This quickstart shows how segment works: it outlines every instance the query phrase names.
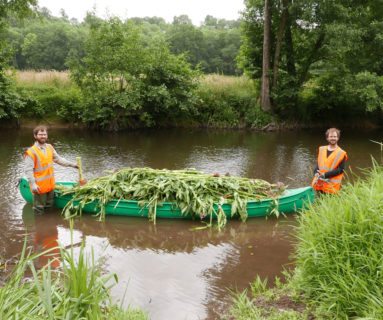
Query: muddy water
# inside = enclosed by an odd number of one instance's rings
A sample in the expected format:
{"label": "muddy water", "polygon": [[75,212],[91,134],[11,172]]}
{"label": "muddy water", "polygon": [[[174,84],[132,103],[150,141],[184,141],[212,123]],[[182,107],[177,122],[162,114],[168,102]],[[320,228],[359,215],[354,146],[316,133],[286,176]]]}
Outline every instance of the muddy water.
{"label": "muddy water", "polygon": [[[293,226],[297,224],[293,215],[280,219],[269,219],[259,218],[248,220],[246,224],[231,220],[226,229],[219,233],[214,230],[190,231],[191,227],[202,226],[198,221],[158,220],[155,226],[143,218],[128,218],[108,216],[105,222],[97,222],[88,214],[75,221],[73,237],[77,250],[81,241],[85,240],[87,250],[93,247],[96,257],[103,257],[103,268],[108,273],[116,273],[120,281],[113,291],[114,295],[127,304],[144,308],[149,312],[152,319],[219,319],[230,300],[228,289],[244,289],[257,274],[272,281],[290,262],[289,257],[293,250],[292,238]],[[241,131],[172,130],[143,131],[116,134],[74,131],[50,130],[49,139],[61,156],[74,161],[76,156],[82,156],[85,178],[104,175],[104,170],[128,166],[176,169],[193,168],[209,173],[229,173],[233,175],[264,179],[270,182],[282,182],[292,187],[309,185],[318,146],[325,143],[322,130],[307,132],[289,132],[265,134]],[[33,143],[31,130],[0,130],[0,226],[1,256],[8,259],[19,254],[27,232],[27,244],[37,250],[50,239],[57,240],[68,247],[71,237],[68,224],[55,209],[41,217],[33,216],[31,205],[25,203],[17,191],[17,180],[23,173],[22,152]],[[371,155],[380,160],[380,147],[369,140],[382,141],[381,131],[362,132],[351,130],[344,130],[340,145],[349,153],[348,166],[355,170],[371,166]],[[55,166],[57,180],[77,180],[78,174],[74,169]],[[43,256],[38,263],[47,263]]]}

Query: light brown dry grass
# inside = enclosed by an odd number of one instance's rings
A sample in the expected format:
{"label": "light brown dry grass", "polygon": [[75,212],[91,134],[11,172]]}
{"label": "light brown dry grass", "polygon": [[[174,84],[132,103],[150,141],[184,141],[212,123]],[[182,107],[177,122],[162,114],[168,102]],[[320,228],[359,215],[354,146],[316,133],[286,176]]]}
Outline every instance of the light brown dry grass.
{"label": "light brown dry grass", "polygon": [[65,85],[70,84],[71,81],[69,75],[69,71],[65,71],[45,70],[41,71],[27,70],[23,71],[17,70],[15,73],[17,83],[30,85],[35,84],[42,84],[46,85],[53,84],[57,84],[59,83]]}
{"label": "light brown dry grass", "polygon": [[210,74],[202,77],[201,82],[202,83],[213,89],[222,90],[229,88],[231,89],[250,90],[254,90],[254,81],[245,76],[230,76],[215,74]]}

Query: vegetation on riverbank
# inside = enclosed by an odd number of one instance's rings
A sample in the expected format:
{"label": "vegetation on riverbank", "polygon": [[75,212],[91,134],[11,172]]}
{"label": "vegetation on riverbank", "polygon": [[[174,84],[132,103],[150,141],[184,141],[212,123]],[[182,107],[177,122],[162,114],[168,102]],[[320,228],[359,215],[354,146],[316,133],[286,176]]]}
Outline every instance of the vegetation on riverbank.
{"label": "vegetation on riverbank", "polygon": [[25,244],[19,260],[13,268],[8,280],[0,289],[0,319],[109,319],[118,320],[122,319],[141,320],[148,319],[147,315],[142,311],[131,308],[124,309],[114,301],[110,294],[110,290],[117,281],[117,277],[113,275],[102,275],[101,261],[95,262],[93,255],[91,260],[85,253],[83,242],[76,259],[73,246],[68,250],[60,246],[60,255],[56,257],[51,256],[51,260],[58,259],[61,263],[61,267],[57,269],[53,268],[49,263],[39,271],[34,268],[34,260],[42,255],[49,256],[55,248],[43,252],[31,254],[27,252]]}
{"label": "vegetation on riverbank", "polygon": [[[227,76],[215,74],[201,77],[194,92],[195,97],[189,113],[177,121],[169,122],[169,118],[156,119],[159,126],[194,126],[224,128],[261,128],[272,121],[272,117],[261,111],[256,100],[256,86],[254,82],[246,77]],[[29,97],[23,107],[18,110],[21,125],[31,119],[44,122],[56,119],[66,122],[70,126],[86,126],[83,113],[82,95],[80,89],[71,81],[69,72],[45,71],[16,71],[14,75],[17,86],[18,92]]]}
{"label": "vegetation on riverbank", "polygon": [[[360,178],[352,184],[344,185],[339,194],[319,197],[312,206],[298,217],[299,224],[296,230],[297,246],[295,256],[296,267],[283,289],[290,290],[290,296],[310,307],[316,319],[349,319],[353,318],[374,319],[383,319],[383,295],[382,291],[383,283],[382,265],[383,249],[383,217],[382,213],[383,195],[383,167],[374,163],[372,169],[366,172],[365,179]],[[252,315],[262,312],[266,315],[271,315],[270,311],[265,310],[265,305],[258,304],[255,293],[251,299],[245,293],[237,294],[232,312],[242,316],[248,314]],[[261,291],[261,295],[268,297],[272,295],[269,301],[278,301],[283,295],[272,291]],[[293,314],[289,317],[279,309],[280,313],[286,315],[283,319],[307,319]],[[275,314],[267,319],[282,319]],[[257,281],[251,287],[260,288]],[[263,319],[261,316],[253,319]]]}
{"label": "vegetation on riverbank", "polygon": [[[285,128],[323,126],[379,126],[383,125],[382,108],[383,91],[382,60],[382,29],[376,21],[382,21],[383,13],[378,8],[377,1],[351,1],[346,3],[313,1],[303,3],[287,0],[282,4],[274,2],[265,8],[265,0],[247,1],[241,19],[232,21],[207,16],[200,27],[194,27],[187,15],[175,16],[172,25],[157,17],[134,18],[123,20],[113,16],[103,20],[90,12],[82,23],[70,18],[63,12],[61,17],[53,17],[46,8],[38,9],[36,0],[24,0],[21,6],[5,3],[1,15],[4,23],[0,27],[2,57],[0,61],[0,120],[18,123],[22,117],[58,118],[72,124],[100,130],[120,130],[147,127],[193,126],[227,128]],[[28,68],[35,69],[71,70],[73,85],[61,91],[59,85],[16,88],[6,71],[11,66],[24,70]],[[201,72],[241,76],[244,72],[256,84],[245,91],[233,87],[222,90],[199,79]],[[28,19],[24,25],[17,20],[17,16]],[[35,19],[34,15],[39,15],[41,19]]]}

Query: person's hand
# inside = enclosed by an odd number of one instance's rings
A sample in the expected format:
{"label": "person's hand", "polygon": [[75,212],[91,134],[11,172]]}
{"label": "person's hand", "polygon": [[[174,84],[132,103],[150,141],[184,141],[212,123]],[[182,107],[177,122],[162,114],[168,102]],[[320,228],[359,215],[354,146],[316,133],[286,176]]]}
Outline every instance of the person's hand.
{"label": "person's hand", "polygon": [[77,164],[73,164],[72,167],[76,169],[79,169],[79,166]]}
{"label": "person's hand", "polygon": [[325,173],[324,173],[320,175],[319,178],[319,179],[323,179],[324,181],[325,177]]}
{"label": "person's hand", "polygon": [[32,191],[33,193],[38,194],[40,191],[41,190],[39,186],[35,183],[33,183],[32,187]]}
{"label": "person's hand", "polygon": [[325,179],[325,174],[323,174],[325,173],[321,174],[318,172],[315,173],[315,177],[317,180],[321,179]]}

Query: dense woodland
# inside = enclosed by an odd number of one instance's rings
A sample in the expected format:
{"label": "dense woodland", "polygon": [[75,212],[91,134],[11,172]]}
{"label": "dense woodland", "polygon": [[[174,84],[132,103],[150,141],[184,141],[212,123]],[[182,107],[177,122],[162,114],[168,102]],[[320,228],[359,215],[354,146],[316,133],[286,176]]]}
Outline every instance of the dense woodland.
{"label": "dense woodland", "polygon": [[[230,21],[223,19],[218,19],[212,16],[206,16],[204,23],[200,27],[195,26],[187,15],[175,16],[172,23],[166,23],[164,19],[159,17],[131,18],[123,22],[131,23],[139,27],[142,31],[143,41],[148,44],[161,40],[167,42],[171,53],[178,54],[187,53],[188,60],[194,68],[197,64],[204,73],[215,73],[229,75],[238,75],[242,73],[238,68],[235,60],[239,52],[241,42],[240,27],[240,20]],[[85,54],[81,44],[89,37],[91,28],[98,20],[101,24],[102,19],[89,12],[84,21],[80,22],[75,19],[70,19],[63,10],[60,17],[52,16],[48,9],[43,8],[39,10],[39,18],[28,19],[22,22],[12,18],[4,33],[4,37],[10,45],[13,51],[11,66],[21,70],[29,69],[38,70],[65,70],[69,67],[67,61],[73,54],[79,58],[84,58]]]}
{"label": "dense woodland", "polygon": [[[382,125],[383,73],[383,0],[314,1],[310,0],[245,0],[246,7],[239,20],[229,21],[208,15],[200,26],[193,25],[187,15],[176,16],[171,24],[158,17],[133,18],[125,20],[113,17],[104,20],[89,12],[83,22],[72,19],[62,11],[61,17],[53,17],[46,8],[38,8],[35,0],[25,0],[1,4],[1,77],[0,118],[11,120],[34,116],[43,117],[58,117],[65,121],[99,129],[116,130],[138,127],[185,125],[220,127],[244,127],[261,128],[270,122],[295,124],[299,126],[311,126],[321,124]],[[71,84],[65,86],[58,81],[48,84],[18,83],[10,70],[69,70]],[[226,86],[210,86],[203,75],[212,73],[229,76],[246,77],[250,85],[230,89]]]}

